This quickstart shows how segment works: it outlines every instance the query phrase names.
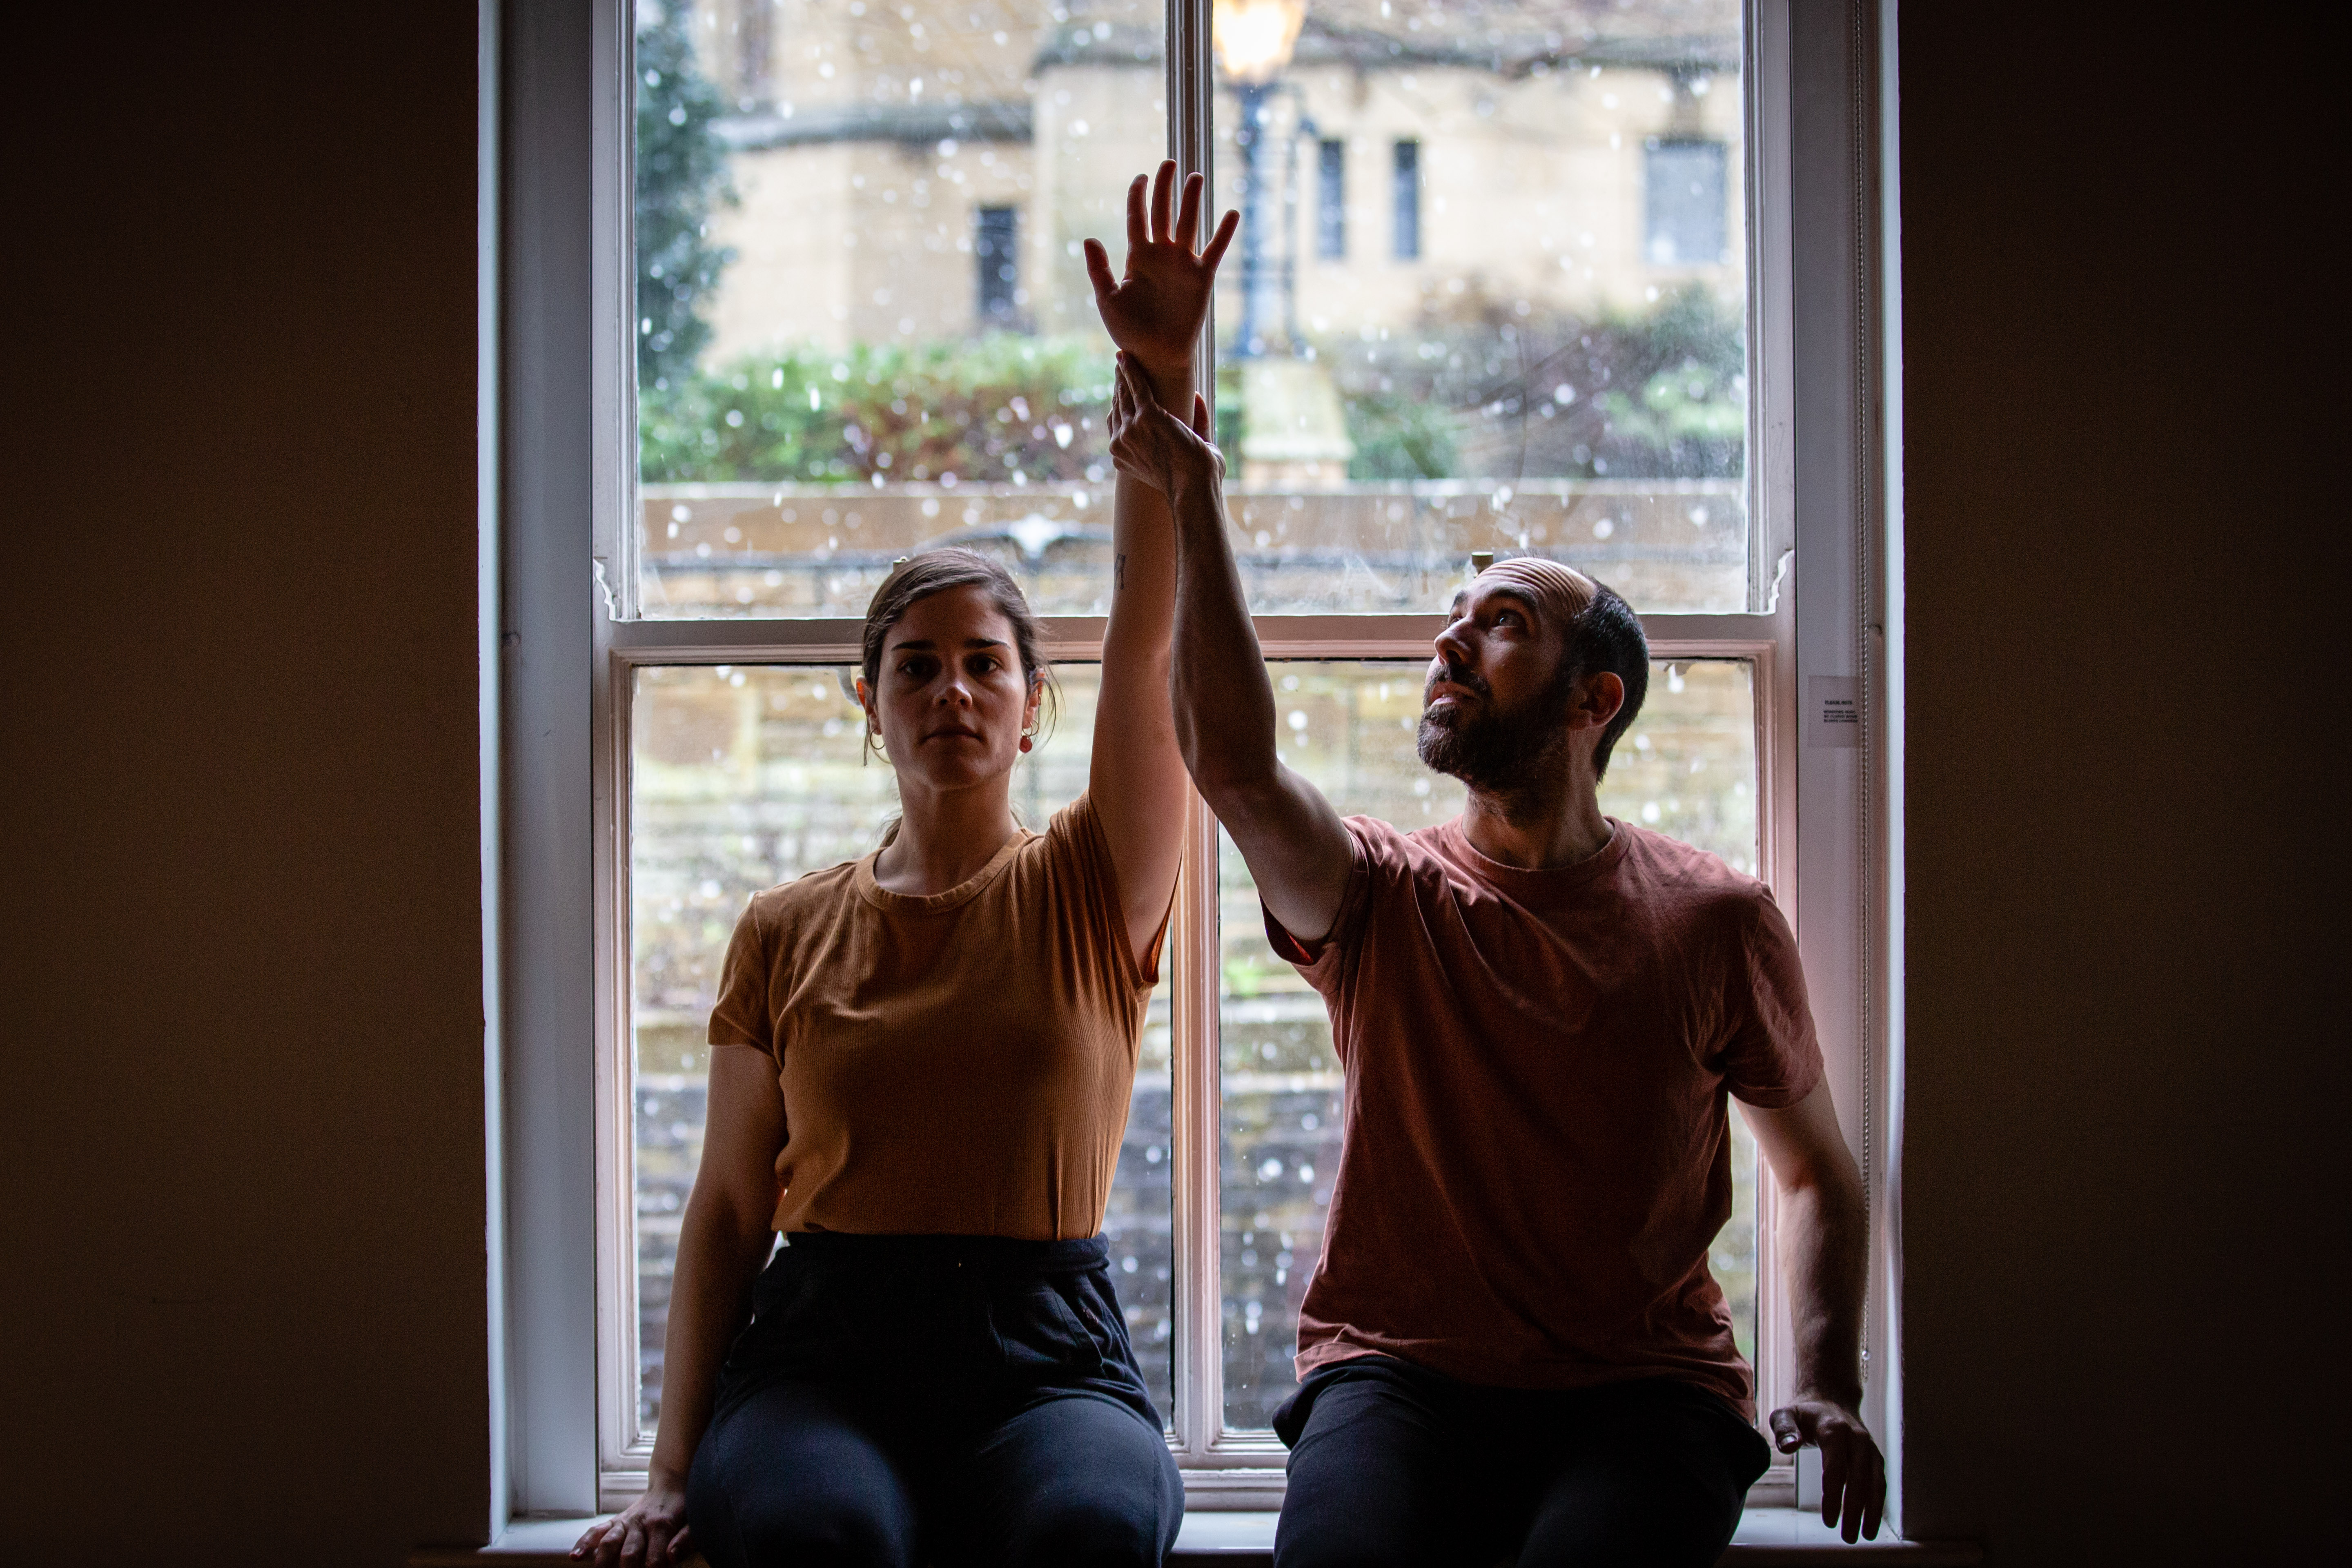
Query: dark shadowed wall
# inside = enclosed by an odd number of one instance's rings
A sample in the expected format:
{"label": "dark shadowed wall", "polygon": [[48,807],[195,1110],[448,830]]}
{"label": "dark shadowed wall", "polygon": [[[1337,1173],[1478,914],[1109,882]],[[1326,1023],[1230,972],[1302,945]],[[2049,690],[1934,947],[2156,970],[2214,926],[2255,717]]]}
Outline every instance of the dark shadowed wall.
{"label": "dark shadowed wall", "polygon": [[[394,1563],[410,1542],[475,1539],[488,1512],[474,641],[474,37],[470,7],[47,7],[16,33],[9,121],[5,811],[6,1130],[0,1315],[10,1352],[4,1456],[21,1527],[78,1562]],[[1914,9],[1903,27],[1911,756],[1906,1481],[1914,1531],[1982,1538],[1997,1563],[2253,1559],[2318,1542],[2347,1463],[2333,1381],[2343,1352],[2345,1026],[2320,990],[2343,966],[2342,601],[2342,226],[2328,58],[2286,17],[2180,28],[2149,12],[2007,5]]]}
{"label": "dark shadowed wall", "polygon": [[0,1255],[10,1562],[394,1563],[415,1541],[479,1539],[488,1510],[475,613],[475,18],[470,5],[347,6],[33,6],[12,21],[7,117],[5,532],[5,1255]]}
{"label": "dark shadowed wall", "polygon": [[2344,970],[2346,606],[2342,150],[2339,82],[2302,15],[2001,4],[1906,7],[1901,30],[1910,746],[1906,1273],[1909,1528],[1983,1540],[1994,1563],[2291,1561],[2340,1532],[2322,1499],[2342,1496],[2347,1454],[2337,1372],[2347,1270]]}

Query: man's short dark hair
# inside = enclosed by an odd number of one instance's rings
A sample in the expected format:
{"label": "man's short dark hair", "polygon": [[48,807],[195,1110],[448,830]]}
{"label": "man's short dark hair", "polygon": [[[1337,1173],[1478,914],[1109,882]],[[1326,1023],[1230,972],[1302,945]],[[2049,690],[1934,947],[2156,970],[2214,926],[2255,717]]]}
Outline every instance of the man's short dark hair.
{"label": "man's short dark hair", "polygon": [[1593,756],[1596,781],[1604,776],[1613,746],[1636,720],[1646,694],[1650,661],[1646,640],[1639,617],[1621,595],[1596,581],[1593,600],[1569,626],[1559,679],[1563,693],[1577,682],[1604,670],[1617,675],[1624,686],[1623,704],[1603,731]]}

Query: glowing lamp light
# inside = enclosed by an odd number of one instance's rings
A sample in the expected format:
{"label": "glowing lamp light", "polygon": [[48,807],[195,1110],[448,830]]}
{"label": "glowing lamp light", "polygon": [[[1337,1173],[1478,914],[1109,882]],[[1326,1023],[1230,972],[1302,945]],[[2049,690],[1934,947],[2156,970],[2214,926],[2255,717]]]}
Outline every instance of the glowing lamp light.
{"label": "glowing lamp light", "polygon": [[1306,16],[1307,0],[1213,0],[1213,40],[1217,56],[1227,74],[1241,83],[1264,84],[1280,73],[1290,60]]}

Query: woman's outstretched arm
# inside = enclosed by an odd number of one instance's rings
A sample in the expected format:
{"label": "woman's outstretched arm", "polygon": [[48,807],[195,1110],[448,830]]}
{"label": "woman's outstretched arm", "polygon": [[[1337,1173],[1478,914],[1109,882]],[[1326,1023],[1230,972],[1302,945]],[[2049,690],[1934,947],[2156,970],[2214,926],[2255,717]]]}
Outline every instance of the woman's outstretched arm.
{"label": "woman's outstretched arm", "polygon": [[584,1533],[572,1552],[604,1568],[669,1568],[692,1552],[686,1519],[686,1488],[693,1458],[710,1419],[720,1365],[729,1345],[748,1317],[751,1287],[773,1244],[772,1217],[777,1197],[774,1161],[785,1140],[786,1115],[772,1058],[747,1047],[712,1047],[704,1150],[681,1225],[665,1343],[662,1412],[645,1494],[623,1513]]}
{"label": "woman's outstretched arm", "polygon": [[[1180,860],[1187,776],[1175,741],[1169,687],[1175,577],[1175,542],[1166,497],[1121,472],[1115,491],[1111,596],[1094,732],[1089,789],[1117,868],[1129,935],[1140,959],[1161,928]],[[1175,165],[1166,161],[1151,182],[1147,211],[1146,179],[1139,175],[1128,192],[1128,254],[1124,278],[1114,279],[1101,244],[1087,240],[1085,258],[1102,318],[1114,341],[1166,407],[1190,411],[1193,405],[1192,354],[1209,303],[1215,270],[1238,219],[1231,213],[1197,253],[1203,185],[1199,174],[1185,180],[1180,202],[1173,203]]]}

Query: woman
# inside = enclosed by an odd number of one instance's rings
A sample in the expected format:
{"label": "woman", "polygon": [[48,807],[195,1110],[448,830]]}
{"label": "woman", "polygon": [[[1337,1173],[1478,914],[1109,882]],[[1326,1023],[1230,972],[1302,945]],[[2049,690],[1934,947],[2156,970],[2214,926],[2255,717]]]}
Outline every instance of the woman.
{"label": "woman", "polygon": [[[757,896],[737,927],[714,1012],[705,1152],[682,1225],[666,1343],[664,1409],[645,1495],[619,1517],[583,1533],[572,1555],[636,1568],[701,1552],[713,1564],[1158,1563],[1181,1522],[1182,1489],[1135,1363],[1097,1236],[1124,1127],[1139,1040],[1176,876],[1187,783],[1174,741],[1167,686],[1175,565],[1171,521],[1159,495],[1124,477],[1115,497],[1114,578],[1087,791],[1036,835],[1016,824],[1008,802],[1013,763],[1031,745],[1048,686],[1029,608],[1009,574],[970,551],[931,551],[896,570],[868,607],[858,693],[869,732],[896,772],[903,816],[875,854]],[[1130,369],[1205,428],[1206,406],[1190,400],[1191,356],[1234,214],[1197,255],[1201,177],[1189,180],[1171,226],[1172,164],[1161,165],[1146,216],[1143,178],[1129,187],[1127,277],[1089,240],[1087,262],[1103,317]]]}

